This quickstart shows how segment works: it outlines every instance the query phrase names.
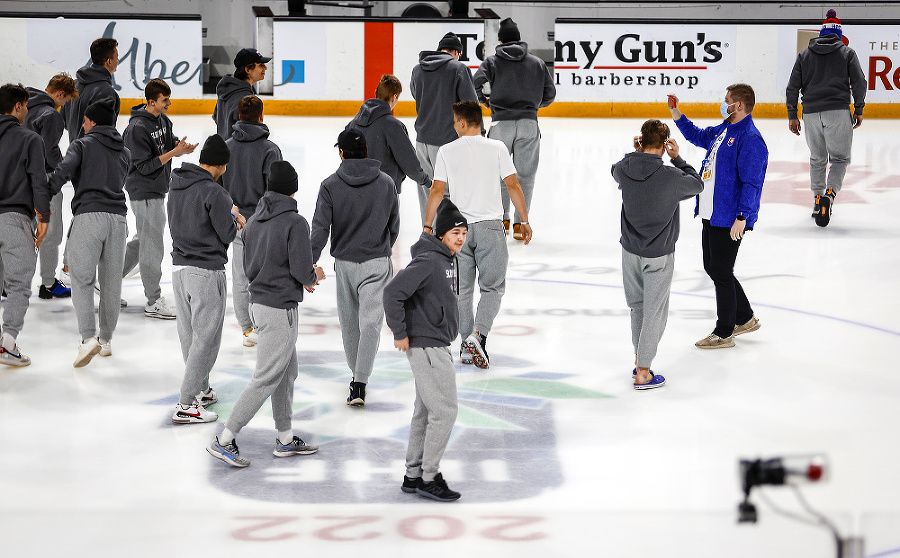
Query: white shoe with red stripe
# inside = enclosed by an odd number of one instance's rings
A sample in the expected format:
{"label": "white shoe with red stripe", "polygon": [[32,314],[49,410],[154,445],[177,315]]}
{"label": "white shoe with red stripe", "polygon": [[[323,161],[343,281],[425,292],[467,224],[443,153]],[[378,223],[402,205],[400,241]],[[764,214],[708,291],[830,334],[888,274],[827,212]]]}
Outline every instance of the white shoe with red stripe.
{"label": "white shoe with red stripe", "polygon": [[172,418],[172,422],[178,424],[214,422],[218,419],[217,413],[207,410],[198,404],[196,400],[193,404],[186,406],[177,403]]}

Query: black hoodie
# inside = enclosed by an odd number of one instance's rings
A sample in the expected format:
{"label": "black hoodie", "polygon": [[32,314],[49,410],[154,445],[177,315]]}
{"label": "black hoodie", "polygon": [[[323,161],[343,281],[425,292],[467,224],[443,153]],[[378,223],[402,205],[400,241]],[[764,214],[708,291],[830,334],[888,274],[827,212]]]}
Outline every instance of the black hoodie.
{"label": "black hoodie", "polygon": [[56,107],[55,101],[45,91],[29,87],[28,112],[25,119],[25,126],[39,135],[43,141],[46,170],[48,173],[53,171],[62,159],[62,154],[58,144],[65,129],[65,124],[63,119]]}
{"label": "black hoodie", "polygon": [[132,159],[125,185],[126,190],[132,200],[163,199],[168,191],[172,165],[171,159],[164,166],[160,160],[160,156],[174,148],[179,139],[174,136],[171,120],[164,114],[155,116],[146,110],[146,103],[132,107],[130,121],[124,133],[124,141],[131,153]]}
{"label": "black hoodie", "polygon": [[380,257],[388,257],[399,232],[398,199],[393,182],[387,175],[379,170],[380,163],[372,159],[347,159],[342,161],[336,173],[325,179],[320,186],[312,227],[311,239],[314,262],[317,262],[331,232],[331,255],[337,259],[360,263]]}
{"label": "black hoodie", "polygon": [[216,123],[218,134],[224,139],[231,137],[233,130],[232,125],[239,120],[238,107],[240,100],[246,96],[255,94],[250,84],[246,81],[236,78],[230,73],[221,78],[216,87],[217,100],[212,117]]}
{"label": "black hoodie", "polygon": [[411,347],[447,347],[458,334],[459,320],[457,295],[454,288],[457,278],[455,259],[449,249],[437,237],[423,232],[419,239],[411,248],[412,261],[387,284],[382,295],[387,326],[393,331],[395,340],[401,340],[408,337]]}
{"label": "black hoodie", "polygon": [[173,249],[173,264],[177,266],[190,266],[213,270],[223,270],[226,262],[228,245],[234,240],[237,230],[235,219],[231,212],[233,204],[231,198],[221,185],[214,181],[210,173],[198,165],[184,162],[180,168],[173,170],[167,204],[167,211]]}
{"label": "black hoodie", "polygon": [[79,92],[78,98],[69,102],[62,108],[61,113],[65,121],[69,136],[70,142],[84,135],[82,126],[86,109],[93,103],[106,99],[113,108],[117,116],[120,110],[120,99],[112,84],[112,76],[108,70],[101,65],[91,64],[79,69],[76,74],[76,87]]}
{"label": "black hoodie", "polygon": [[553,79],[545,63],[540,59],[528,53],[528,44],[520,41],[500,44],[496,48],[496,54],[485,59],[474,76],[475,90],[481,103],[487,102],[483,89],[485,83],[490,84],[489,102],[491,109],[491,117],[493,121],[527,119],[537,120],[537,110],[549,105],[555,100],[556,90]]}
{"label": "black hoodie", "polygon": [[285,309],[296,308],[298,301],[303,301],[304,287],[316,284],[316,275],[314,271],[310,241],[310,229],[306,219],[297,213],[297,203],[292,197],[269,191],[261,198],[254,216],[249,219],[243,233],[244,251],[244,267],[249,283],[250,301],[270,307]]}
{"label": "black hoodie", "polygon": [[269,140],[269,129],[265,124],[249,122],[239,120],[233,124],[233,135],[225,141],[231,153],[228,168],[222,177],[222,183],[245,218],[248,219],[254,214],[258,201],[265,194],[271,163],[282,160],[282,152],[275,143]]}
{"label": "black hoodie", "polygon": [[405,125],[392,115],[389,103],[375,98],[365,101],[358,113],[344,129],[353,127],[361,131],[366,140],[369,158],[377,160],[381,163],[381,171],[393,179],[398,195],[401,191],[401,183],[407,175],[418,184],[430,184],[431,180],[423,170],[411,142]]}
{"label": "black hoodie", "polygon": [[123,215],[127,214],[126,199],[123,188],[130,162],[130,152],[124,145],[123,138],[113,126],[95,126],[89,133],[71,143],[63,160],[48,178],[52,193],[56,194],[67,180],[71,180],[75,191],[71,204],[73,216],[91,212],[103,212]]}
{"label": "black hoodie", "polygon": [[786,90],[786,101],[789,119],[797,119],[798,94],[802,92],[803,113],[809,113],[848,109],[852,92],[855,114],[862,116],[867,88],[867,82],[858,58],[854,50],[846,46],[838,35],[830,33],[810,40],[809,47],[798,54]]}
{"label": "black hoodie", "polygon": [[33,219],[35,215],[35,209],[41,213],[41,222],[50,222],[50,191],[48,187],[43,151],[44,147],[40,137],[35,133],[22,126],[17,118],[11,115],[0,115],[0,213],[16,212]]}
{"label": "black hoodie", "polygon": [[477,100],[471,72],[465,64],[454,59],[451,54],[441,51],[422,51],[419,55],[419,64],[413,68],[410,83],[410,91],[416,103],[416,114],[415,129],[417,133],[416,142],[439,146],[454,141],[458,137],[455,131],[452,105],[457,102],[467,100]]}

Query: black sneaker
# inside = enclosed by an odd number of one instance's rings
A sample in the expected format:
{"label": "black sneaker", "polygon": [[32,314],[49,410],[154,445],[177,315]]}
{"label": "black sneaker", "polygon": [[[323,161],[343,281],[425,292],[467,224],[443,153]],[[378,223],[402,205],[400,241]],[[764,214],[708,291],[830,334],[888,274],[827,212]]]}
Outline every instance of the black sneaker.
{"label": "black sneaker", "polygon": [[404,493],[416,493],[417,489],[421,484],[421,477],[411,478],[404,475],[404,479],[402,484],[401,489]]}
{"label": "black sneaker", "polygon": [[351,381],[349,388],[349,395],[347,399],[347,405],[354,407],[363,407],[365,403],[365,393],[366,383]]}
{"label": "black sneaker", "polygon": [[811,215],[811,217],[816,218],[820,212],[821,210],[821,200],[820,202],[821,196],[816,194],[815,199],[813,211]]}
{"label": "black sneaker", "polygon": [[825,227],[829,224],[831,216],[834,197],[833,190],[829,189],[825,196],[820,196],[821,205],[820,209],[815,218],[816,224],[821,227]]}
{"label": "black sneaker", "polygon": [[485,369],[489,368],[490,361],[488,353],[486,351],[486,336],[477,331],[467,337],[463,345],[471,354],[473,364],[478,368]]}
{"label": "black sneaker", "polygon": [[60,282],[57,278],[55,281],[52,287],[48,288],[42,284],[39,288],[38,296],[42,299],[65,298],[71,298],[71,290]]}
{"label": "black sneaker", "polygon": [[438,473],[433,482],[421,482],[418,488],[415,489],[416,493],[424,497],[443,502],[448,502],[457,500],[461,497],[460,493],[454,491],[449,488],[443,478],[441,473]]}

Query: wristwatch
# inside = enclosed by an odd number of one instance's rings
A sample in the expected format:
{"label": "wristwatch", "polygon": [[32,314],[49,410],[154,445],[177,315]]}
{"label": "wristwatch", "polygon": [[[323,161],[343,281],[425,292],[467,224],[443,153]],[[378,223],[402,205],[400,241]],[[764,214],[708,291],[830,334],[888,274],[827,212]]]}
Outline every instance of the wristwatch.
{"label": "wristwatch", "polygon": [[738,214],[740,215],[737,215],[736,220],[743,221],[745,221],[747,217],[742,214]]}

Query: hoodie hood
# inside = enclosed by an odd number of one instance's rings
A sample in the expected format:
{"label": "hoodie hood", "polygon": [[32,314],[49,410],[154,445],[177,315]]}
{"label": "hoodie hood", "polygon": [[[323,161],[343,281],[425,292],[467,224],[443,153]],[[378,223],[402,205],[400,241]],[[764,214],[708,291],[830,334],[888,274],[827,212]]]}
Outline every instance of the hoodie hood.
{"label": "hoodie hood", "polygon": [[[76,73],[78,85],[84,86],[101,81],[111,82],[112,76],[106,68],[99,65],[94,64],[80,68]],[[80,91],[84,87],[79,87]]]}
{"label": "hoodie hood", "polygon": [[336,173],[344,182],[352,187],[358,187],[366,185],[374,181],[380,175],[380,162],[373,159],[345,159],[341,163]]}
{"label": "hoodie hood", "polygon": [[50,106],[55,112],[56,108],[55,102],[45,91],[29,87],[27,89],[29,93],[29,99],[27,105],[28,109],[31,110],[41,106]]}
{"label": "hoodie hood", "polygon": [[410,251],[412,258],[414,258],[425,255],[430,252],[436,253],[448,261],[452,260],[453,255],[449,249],[444,245],[442,241],[435,236],[431,234],[423,232],[418,241],[411,246]]}
{"label": "hoodie hood", "polygon": [[198,182],[214,180],[209,172],[195,164],[184,162],[181,167],[172,171],[170,186],[170,190],[183,190],[188,188]]}
{"label": "hoodie hood", "polygon": [[824,55],[830,54],[844,46],[844,44],[841,37],[835,34],[830,33],[828,34],[810,39],[809,44],[809,50],[815,54]]}
{"label": "hoodie hood", "polygon": [[519,61],[525,58],[528,54],[528,46],[525,42],[517,41],[518,42],[505,43],[501,44],[496,47],[496,54],[499,58],[512,61]]}
{"label": "hoodie hood", "polygon": [[99,140],[101,144],[115,151],[121,151],[124,147],[124,141],[122,137],[115,127],[110,125],[106,125],[102,126],[96,126],[87,134]]}
{"label": "hoodie hood", "polygon": [[216,87],[216,94],[222,101],[227,102],[235,95],[240,95],[240,98],[247,95],[253,95],[254,93],[249,83],[243,80],[235,78],[232,74],[227,74],[221,78]]}
{"label": "hoodie hood", "polygon": [[629,178],[634,181],[641,182],[646,181],[663,166],[662,156],[635,151],[626,155],[621,161],[613,165],[613,176],[617,178],[620,174]]}
{"label": "hoodie hood", "polygon": [[261,139],[267,139],[270,133],[269,129],[265,124],[249,122],[239,120],[233,124],[232,128],[233,132],[231,137],[240,142],[252,142]]}
{"label": "hoodie hood", "polygon": [[365,101],[355,119],[354,120],[354,125],[365,127],[369,126],[382,117],[391,115],[390,105],[385,101],[373,98]]}
{"label": "hoodie hood", "polygon": [[265,222],[285,213],[297,213],[297,203],[295,199],[280,193],[269,191],[260,199],[254,214],[257,221],[261,222]]}
{"label": "hoodie hood", "polygon": [[439,51],[423,51],[419,53],[419,63],[423,70],[431,72],[439,69],[445,65],[451,60],[454,60],[453,56],[447,52]]}
{"label": "hoodie hood", "polygon": [[0,115],[0,138],[2,138],[5,133],[15,126],[21,125],[17,118],[11,115]]}

